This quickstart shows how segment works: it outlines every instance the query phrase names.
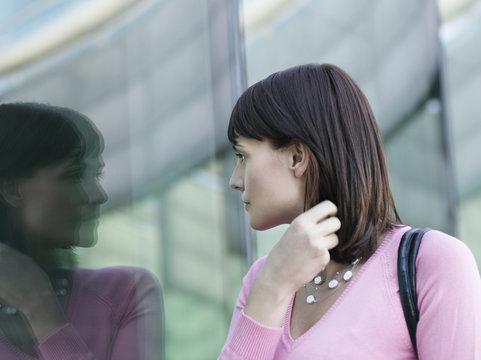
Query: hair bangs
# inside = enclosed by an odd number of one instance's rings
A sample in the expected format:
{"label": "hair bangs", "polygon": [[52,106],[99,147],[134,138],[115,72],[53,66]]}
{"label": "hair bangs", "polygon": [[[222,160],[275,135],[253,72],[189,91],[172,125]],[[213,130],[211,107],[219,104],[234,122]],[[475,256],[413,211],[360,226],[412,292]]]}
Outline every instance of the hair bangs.
{"label": "hair bangs", "polygon": [[287,115],[276,102],[272,92],[271,76],[266,79],[251,86],[241,95],[234,107],[231,116],[228,128],[228,137],[230,142],[235,145],[236,139],[240,136],[255,139],[260,141],[267,138],[273,141],[273,145],[277,147],[281,147],[288,144],[292,138],[283,132],[283,128],[278,124],[281,122],[286,122],[282,119]]}
{"label": "hair bangs", "polygon": [[235,105],[230,118],[228,129],[228,137],[230,142],[235,145],[237,137],[241,136],[258,140],[262,140],[265,135],[259,127],[264,121],[255,110],[255,102],[253,98],[253,86],[251,86],[240,97]]}

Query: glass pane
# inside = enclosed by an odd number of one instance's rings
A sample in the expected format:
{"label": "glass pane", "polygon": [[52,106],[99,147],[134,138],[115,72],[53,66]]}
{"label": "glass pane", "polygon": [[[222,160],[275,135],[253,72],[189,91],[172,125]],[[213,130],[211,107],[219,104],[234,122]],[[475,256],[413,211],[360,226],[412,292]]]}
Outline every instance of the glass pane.
{"label": "glass pane", "polygon": [[[168,359],[211,359],[217,356],[223,343],[245,267],[245,247],[242,235],[243,218],[238,208],[236,195],[227,185],[235,159],[227,142],[225,130],[236,87],[236,71],[229,55],[233,46],[232,34],[239,30],[228,19],[235,15],[235,6],[207,0],[144,1],[96,1],[4,1],[1,5],[1,25],[0,49],[4,55],[0,61],[0,94],[2,102],[33,101],[69,107],[86,114],[103,134],[105,168],[102,183],[109,197],[101,216],[96,247],[76,249],[79,267],[92,268],[123,265],[147,268],[158,280],[163,293],[165,330],[165,354]],[[159,359],[162,354],[149,354]]]}

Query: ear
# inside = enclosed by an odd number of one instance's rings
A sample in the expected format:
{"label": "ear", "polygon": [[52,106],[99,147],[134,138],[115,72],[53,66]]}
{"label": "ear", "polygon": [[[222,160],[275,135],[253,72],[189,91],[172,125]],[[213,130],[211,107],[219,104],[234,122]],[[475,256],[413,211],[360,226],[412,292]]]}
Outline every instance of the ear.
{"label": "ear", "polygon": [[290,167],[292,171],[293,169],[295,177],[300,177],[304,175],[307,169],[309,162],[308,156],[306,149],[306,145],[299,141],[294,141],[290,147],[291,155],[291,160]]}
{"label": "ear", "polygon": [[6,204],[15,208],[22,206],[24,198],[20,188],[20,185],[18,181],[9,179],[0,179],[0,201],[2,201]]}

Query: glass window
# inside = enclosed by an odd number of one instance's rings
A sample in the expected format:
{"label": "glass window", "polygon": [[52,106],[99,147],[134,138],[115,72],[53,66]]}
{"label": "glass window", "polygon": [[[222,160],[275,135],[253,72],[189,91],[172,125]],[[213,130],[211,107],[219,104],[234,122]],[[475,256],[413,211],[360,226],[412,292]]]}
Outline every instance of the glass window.
{"label": "glass window", "polygon": [[0,19],[2,29],[0,71],[0,94],[2,102],[35,101],[70,107],[84,113],[95,123],[105,140],[103,185],[110,200],[105,204],[98,229],[98,240],[95,248],[77,248],[79,266],[93,268],[117,265],[128,265],[146,268],[156,276],[162,288],[165,313],[165,352],[168,359],[211,359],[217,356],[224,341],[242,276],[246,269],[246,248],[243,233],[243,213],[239,211],[237,195],[227,185],[235,159],[226,138],[226,128],[230,110],[239,90],[239,66],[231,55],[239,49],[236,2],[223,3],[212,1],[183,0],[167,1],[77,1],[60,2],[44,1],[3,1],[0,14],[10,14]]}

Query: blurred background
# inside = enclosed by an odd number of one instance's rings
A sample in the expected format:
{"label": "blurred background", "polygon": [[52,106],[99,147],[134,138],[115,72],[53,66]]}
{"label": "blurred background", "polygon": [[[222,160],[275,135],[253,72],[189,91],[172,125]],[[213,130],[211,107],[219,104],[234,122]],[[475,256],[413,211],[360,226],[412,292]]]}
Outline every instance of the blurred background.
{"label": "blurred background", "polygon": [[247,86],[275,72],[300,63],[325,62],[337,64],[353,76],[370,100],[384,137],[393,192],[402,220],[414,226],[436,228],[461,238],[470,247],[481,265],[481,245],[479,223],[481,216],[481,162],[478,158],[481,146],[481,0],[409,0],[388,2],[379,0],[91,0],[5,0],[0,3],[0,102],[35,101],[70,107],[90,116],[105,137],[105,174],[103,182],[110,199],[103,209],[96,248],[78,250],[81,267],[99,267],[122,264],[146,267],[156,274],[163,288],[166,316],[166,359],[216,359],[224,341],[243,274],[256,258],[267,253],[286,228],[282,227],[263,232],[251,232],[239,196],[227,186],[236,159],[225,135],[229,114],[238,96]]}

